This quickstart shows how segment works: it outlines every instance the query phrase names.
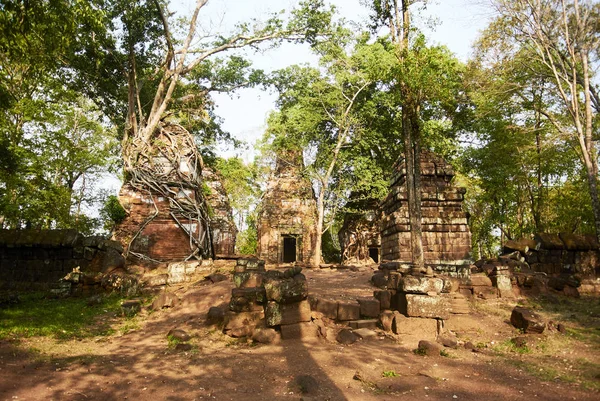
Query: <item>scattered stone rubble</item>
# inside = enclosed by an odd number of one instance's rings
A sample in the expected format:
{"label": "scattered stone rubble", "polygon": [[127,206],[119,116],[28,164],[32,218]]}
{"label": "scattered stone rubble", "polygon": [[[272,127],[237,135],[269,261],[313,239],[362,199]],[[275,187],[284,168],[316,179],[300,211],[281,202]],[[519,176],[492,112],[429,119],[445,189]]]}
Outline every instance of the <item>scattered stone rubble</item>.
{"label": "scattered stone rubble", "polygon": [[599,275],[600,255],[595,238],[591,236],[583,236],[571,234],[538,234],[532,239],[523,239],[516,241],[507,241],[503,249],[504,254],[496,258],[478,260],[472,269],[486,275],[491,279],[493,285],[498,288],[499,295],[508,298],[519,295],[524,292],[531,294],[537,294],[551,292],[573,297],[578,297],[585,294],[600,294],[600,279]]}

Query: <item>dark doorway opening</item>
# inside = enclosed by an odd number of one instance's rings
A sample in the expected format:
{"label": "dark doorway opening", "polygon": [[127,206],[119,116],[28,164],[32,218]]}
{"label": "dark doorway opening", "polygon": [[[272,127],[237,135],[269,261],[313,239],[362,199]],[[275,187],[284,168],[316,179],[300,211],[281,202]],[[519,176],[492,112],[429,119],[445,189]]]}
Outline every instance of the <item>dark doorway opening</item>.
{"label": "dark doorway opening", "polygon": [[296,262],[296,237],[286,236],[283,239],[283,263]]}
{"label": "dark doorway opening", "polygon": [[370,249],[369,247],[369,256],[375,263],[379,263],[379,248],[375,247],[371,247]]}

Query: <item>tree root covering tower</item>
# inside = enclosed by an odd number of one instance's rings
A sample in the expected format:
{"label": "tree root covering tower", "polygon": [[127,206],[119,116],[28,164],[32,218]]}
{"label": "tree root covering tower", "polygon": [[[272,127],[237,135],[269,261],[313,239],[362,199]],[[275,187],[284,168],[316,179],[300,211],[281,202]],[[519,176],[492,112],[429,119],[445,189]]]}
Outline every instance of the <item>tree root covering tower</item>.
{"label": "tree root covering tower", "polygon": [[[468,276],[470,262],[471,236],[467,221],[467,214],[461,209],[466,189],[452,186],[451,181],[454,176],[453,168],[440,157],[429,151],[422,151],[420,157],[422,226],[423,248],[425,264],[440,272],[444,272],[454,276]],[[382,204],[384,215],[382,222],[382,258],[384,262],[389,261],[411,264],[412,258],[408,201],[406,185],[406,168],[403,156],[394,164],[390,192]]]}
{"label": "tree root covering tower", "polygon": [[234,222],[233,217],[232,209],[224,186],[220,174],[207,166],[202,169],[202,177],[208,189],[206,196],[208,205],[210,206],[209,212],[210,220],[210,225],[212,232],[213,249],[215,257],[235,255],[235,247],[237,232],[237,228]]}
{"label": "tree root covering tower", "polygon": [[310,262],[316,239],[316,204],[313,190],[310,181],[302,175],[303,165],[302,154],[298,151],[289,151],[278,155],[276,162],[276,167],[268,182],[266,190],[261,201],[258,220],[258,257],[270,263]]}
{"label": "tree root covering tower", "polygon": [[213,256],[209,214],[203,189],[202,174],[203,163],[193,138],[189,132],[177,124],[164,123],[159,125],[149,143],[124,146],[124,153],[126,180],[119,193],[119,200],[127,213],[127,217],[117,226],[114,236],[125,248],[125,256],[133,256],[143,261],[158,262],[183,260],[193,258],[207,258]]}

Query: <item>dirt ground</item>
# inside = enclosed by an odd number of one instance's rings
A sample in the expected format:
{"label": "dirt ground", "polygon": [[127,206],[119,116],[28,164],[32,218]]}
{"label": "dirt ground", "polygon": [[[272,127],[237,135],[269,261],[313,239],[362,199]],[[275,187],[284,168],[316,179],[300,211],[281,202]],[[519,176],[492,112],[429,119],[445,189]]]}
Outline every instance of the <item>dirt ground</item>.
{"label": "dirt ground", "polygon": [[[413,352],[418,338],[427,333],[416,332],[400,336],[379,332],[377,338],[342,346],[333,339],[287,340],[274,345],[263,345],[230,338],[204,321],[209,307],[228,302],[232,286],[231,280],[208,285],[188,284],[169,288],[183,300],[174,308],[153,312],[144,311],[134,318],[126,320],[106,315],[103,319],[113,319],[118,333],[111,336],[65,341],[42,337],[0,342],[0,400],[270,400],[425,400],[590,400],[600,400],[600,393],[593,389],[586,389],[576,380],[569,382],[533,374],[526,354],[493,352],[494,346],[500,346],[519,333],[506,321],[515,302],[491,300],[472,305],[473,314],[449,319],[445,328],[454,331],[460,340],[479,344],[482,352],[473,352],[463,348],[449,349],[446,356],[420,356]],[[372,267],[358,270],[305,270],[311,294],[353,298],[372,294],[373,289],[368,281],[372,274]],[[597,369],[600,358],[600,349],[562,340],[558,331],[531,338],[531,342],[551,347],[548,363],[567,369],[571,362],[584,359],[592,362],[590,369]],[[181,328],[193,336],[190,351],[177,351],[167,339],[167,333],[174,328]]]}

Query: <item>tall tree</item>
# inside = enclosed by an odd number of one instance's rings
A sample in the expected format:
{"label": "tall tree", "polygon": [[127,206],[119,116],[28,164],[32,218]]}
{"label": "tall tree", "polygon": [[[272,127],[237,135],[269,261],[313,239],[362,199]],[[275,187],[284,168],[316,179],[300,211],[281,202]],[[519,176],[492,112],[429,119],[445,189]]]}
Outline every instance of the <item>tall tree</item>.
{"label": "tall tree", "polygon": [[415,272],[422,272],[424,267],[422,235],[420,155],[423,142],[423,123],[429,119],[427,115],[433,109],[445,109],[451,113],[456,112],[456,98],[458,81],[457,73],[460,69],[456,60],[448,56],[437,58],[441,55],[439,48],[428,47],[423,36],[411,25],[410,7],[416,3],[426,3],[426,1],[414,0],[375,0],[367,2],[373,12],[372,18],[374,30],[385,25],[389,30],[389,35],[394,46],[397,62],[396,89],[399,93],[401,128],[404,150],[404,160],[406,168],[406,181],[411,234],[412,260]]}
{"label": "tall tree", "polygon": [[[333,224],[336,213],[344,204],[350,191],[361,185],[368,186],[371,191],[379,187],[380,194],[385,186],[381,170],[373,158],[361,157],[360,153],[374,132],[369,130],[364,116],[369,110],[377,107],[377,84],[390,75],[391,60],[392,56],[381,41],[370,45],[366,34],[357,39],[351,52],[347,54],[343,48],[331,43],[322,45],[320,50],[322,70],[306,67],[294,66],[279,72],[275,81],[280,94],[278,102],[279,112],[271,115],[267,135],[271,137],[275,147],[290,148],[300,151],[306,148],[306,173],[314,184],[317,204],[316,238],[311,264],[316,267],[322,262],[322,236]],[[388,136],[388,142],[393,141],[394,136]],[[377,146],[385,147],[385,141]],[[377,152],[376,147],[369,151]]]}
{"label": "tall tree", "polygon": [[536,63],[543,67],[542,73],[560,102],[560,107],[542,109],[540,113],[566,138],[571,138],[577,145],[577,153],[584,167],[593,210],[597,236],[600,240],[600,200],[598,192],[598,170],[597,151],[594,141],[597,134],[597,117],[600,106],[599,89],[593,66],[598,62],[598,48],[600,44],[600,31],[598,21],[600,14],[600,4],[590,0],[520,0],[513,1],[497,0],[493,2],[501,15],[494,25],[503,36],[504,40],[500,41],[504,51],[515,53],[518,49],[526,49]]}

